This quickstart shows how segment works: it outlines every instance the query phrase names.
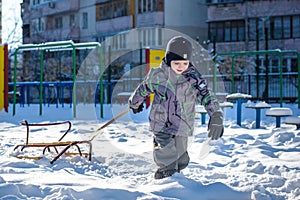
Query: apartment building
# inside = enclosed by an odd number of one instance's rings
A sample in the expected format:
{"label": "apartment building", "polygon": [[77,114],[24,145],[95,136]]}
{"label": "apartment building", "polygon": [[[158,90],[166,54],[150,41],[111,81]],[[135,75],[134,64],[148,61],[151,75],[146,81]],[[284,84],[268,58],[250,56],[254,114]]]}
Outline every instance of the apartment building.
{"label": "apartment building", "polygon": [[[300,5],[298,0],[282,0],[278,1],[274,0],[208,0],[206,1],[208,8],[208,36],[215,46],[217,52],[244,51],[269,50],[273,49],[288,50],[295,50],[300,51]],[[297,71],[297,61],[295,57],[285,57],[284,61],[285,71]],[[278,58],[269,60],[271,66],[270,71],[278,72]],[[212,48],[212,44],[210,44],[210,48]]]}
{"label": "apartment building", "polygon": [[[96,41],[101,42],[108,37],[119,33],[137,28],[153,27],[162,28],[167,28],[185,33],[194,39],[202,41],[207,39],[207,26],[206,22],[207,16],[207,8],[204,0],[191,0],[187,1],[183,0],[91,0],[87,1],[83,0],[23,0],[22,7],[23,29],[23,43],[37,43],[64,40],[72,40],[76,42],[89,42]],[[155,33],[143,33],[147,39],[149,34],[155,36],[158,41],[159,34],[158,30],[150,30]],[[122,47],[122,41],[126,41],[126,34],[120,37],[117,48]]]}

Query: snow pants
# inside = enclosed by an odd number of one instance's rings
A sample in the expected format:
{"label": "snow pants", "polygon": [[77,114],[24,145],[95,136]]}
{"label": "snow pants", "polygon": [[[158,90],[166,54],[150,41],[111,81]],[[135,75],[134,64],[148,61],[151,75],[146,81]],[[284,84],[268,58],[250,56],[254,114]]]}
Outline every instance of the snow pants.
{"label": "snow pants", "polygon": [[154,146],[153,155],[154,161],[157,165],[161,171],[169,170],[173,170],[174,169],[178,171],[179,171],[185,168],[188,164],[190,160],[187,150],[188,144],[188,137],[178,136],[174,136],[169,134],[163,133],[155,133],[154,136],[154,142],[153,140]]}

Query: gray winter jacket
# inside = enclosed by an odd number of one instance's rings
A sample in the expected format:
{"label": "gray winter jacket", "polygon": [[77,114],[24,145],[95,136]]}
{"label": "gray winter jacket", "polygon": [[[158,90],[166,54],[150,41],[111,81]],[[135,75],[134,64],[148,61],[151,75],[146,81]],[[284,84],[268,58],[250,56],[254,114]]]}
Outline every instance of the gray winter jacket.
{"label": "gray winter jacket", "polygon": [[217,101],[211,94],[207,88],[206,82],[202,77],[192,64],[180,75],[176,74],[169,66],[162,62],[161,67],[152,69],[146,78],[137,88],[130,98],[129,103],[131,107],[136,108],[144,101],[147,96],[154,93],[154,101],[153,101],[149,117],[150,127],[150,131],[183,136],[189,136],[193,135],[195,114],[195,104],[198,103],[203,104],[205,108],[210,116],[220,109]]}

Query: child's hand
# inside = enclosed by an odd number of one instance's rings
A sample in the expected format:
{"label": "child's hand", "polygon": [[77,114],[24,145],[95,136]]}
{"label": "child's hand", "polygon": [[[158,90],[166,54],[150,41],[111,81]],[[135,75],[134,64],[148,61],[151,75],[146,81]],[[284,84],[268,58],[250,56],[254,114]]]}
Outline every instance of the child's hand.
{"label": "child's hand", "polygon": [[135,106],[135,108],[131,106],[130,105],[130,110],[131,108],[134,114],[141,112],[143,109],[144,107],[142,102],[137,108]]}
{"label": "child's hand", "polygon": [[208,126],[208,137],[212,139],[212,140],[216,140],[222,137],[224,131],[223,122],[223,116],[222,112],[216,111],[218,112],[213,113],[211,117],[210,118]]}

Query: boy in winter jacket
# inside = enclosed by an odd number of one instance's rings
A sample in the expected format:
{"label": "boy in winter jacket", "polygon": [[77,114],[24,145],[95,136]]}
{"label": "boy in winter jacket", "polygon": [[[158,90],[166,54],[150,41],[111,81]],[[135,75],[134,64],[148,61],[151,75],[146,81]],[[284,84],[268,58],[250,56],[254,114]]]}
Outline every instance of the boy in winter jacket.
{"label": "boy in winter jacket", "polygon": [[153,133],[154,137],[154,142],[153,158],[158,167],[154,175],[154,179],[160,179],[171,176],[175,173],[187,167],[190,159],[187,151],[188,143],[188,136],[192,136],[194,130],[195,108],[196,103],[203,104],[210,118],[208,126],[208,135],[211,139],[215,140],[222,137],[224,128],[222,120],[223,114],[216,99],[212,95],[208,89],[206,81],[201,76],[191,62],[192,50],[192,44],[184,37],[178,36],[173,38],[168,42],[165,55],[159,68],[152,69],[145,79],[136,89],[129,99],[129,107],[136,113],[143,111],[143,102],[150,94],[154,94],[154,100],[152,104],[149,117],[150,129]]}

